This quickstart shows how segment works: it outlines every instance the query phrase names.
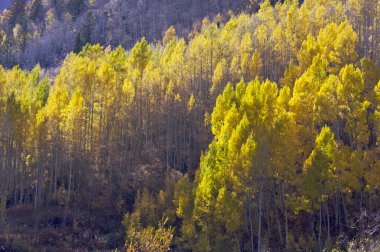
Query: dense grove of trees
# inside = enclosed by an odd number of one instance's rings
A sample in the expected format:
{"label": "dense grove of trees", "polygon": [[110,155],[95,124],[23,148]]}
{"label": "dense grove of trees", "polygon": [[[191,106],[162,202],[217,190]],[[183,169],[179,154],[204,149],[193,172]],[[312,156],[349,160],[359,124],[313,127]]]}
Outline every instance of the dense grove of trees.
{"label": "dense grove of trees", "polygon": [[0,64],[7,67],[11,67],[17,64],[29,69],[38,63],[45,68],[55,67],[61,64],[66,55],[71,51],[79,52],[83,46],[89,43],[116,47],[120,45],[129,50],[143,35],[149,41],[159,40],[166,29],[171,25],[175,27],[179,35],[186,36],[191,31],[193,24],[207,16],[213,16],[218,13],[227,16],[230,9],[236,12],[248,8],[257,8],[257,1],[243,0],[228,1],[214,0],[205,1],[201,0],[175,0],[169,1],[163,0],[30,0],[12,0],[11,7],[0,14]]}
{"label": "dense grove of trees", "polygon": [[[87,45],[77,53],[70,53],[54,76],[37,66],[32,71],[24,71],[18,67],[0,70],[0,214],[4,220],[11,209],[28,208],[34,213],[34,225],[43,226],[42,210],[51,207],[62,209],[62,226],[70,230],[84,230],[88,226],[100,236],[110,234],[123,223],[125,228],[125,249],[132,251],[165,251],[169,246],[176,250],[207,251],[251,251],[278,250],[299,251],[346,248],[348,240],[372,237],[378,233],[378,200],[380,184],[380,48],[380,2],[376,0],[363,1],[357,0],[306,0],[302,3],[290,0],[273,5],[267,0],[261,4],[257,13],[233,16],[226,23],[204,19],[201,27],[194,27],[188,42],[177,37],[175,28],[170,27],[161,42],[150,44],[143,38],[128,52],[120,46],[113,50],[99,45]],[[117,242],[106,245],[110,247],[121,245]],[[97,218],[106,211],[105,219]]]}

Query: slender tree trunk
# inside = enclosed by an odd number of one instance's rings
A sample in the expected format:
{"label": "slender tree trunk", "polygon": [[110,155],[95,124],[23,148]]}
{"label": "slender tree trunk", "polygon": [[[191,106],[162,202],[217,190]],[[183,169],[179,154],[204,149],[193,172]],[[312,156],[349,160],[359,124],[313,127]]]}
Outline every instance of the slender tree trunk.
{"label": "slender tree trunk", "polygon": [[273,204],[275,215],[276,222],[278,227],[277,227],[281,244],[283,244],[283,241],[281,229],[281,223],[279,218],[278,209],[276,203],[275,185],[275,184],[274,180],[272,180],[272,188],[273,200]]}
{"label": "slender tree trunk", "polygon": [[329,242],[330,240],[330,220],[329,211],[328,204],[329,203],[325,202],[326,215],[327,219],[327,235]]}
{"label": "slender tree trunk", "polygon": [[251,195],[248,195],[249,198],[248,203],[249,218],[250,226],[250,237],[251,247],[251,251],[254,252],[254,248],[253,235],[253,225],[252,216],[251,199]]}
{"label": "slender tree trunk", "polygon": [[25,174],[25,167],[23,163],[22,165],[21,157],[20,159],[22,151],[20,149],[20,145],[18,145],[18,150],[17,167],[18,167],[22,166],[21,170],[20,183],[20,205],[23,205],[24,199],[24,186],[25,180],[24,182]]}
{"label": "slender tree trunk", "polygon": [[335,215],[335,228],[338,228],[339,226],[339,201],[338,194],[336,194],[335,199],[334,205]]}
{"label": "slender tree trunk", "polygon": [[262,229],[261,231],[262,225],[261,221],[262,215],[262,192],[263,190],[262,179],[260,179],[259,200],[259,207],[258,224],[258,251],[261,252],[262,248],[261,247],[261,235]]}
{"label": "slender tree trunk", "polygon": [[0,220],[2,220],[3,219],[6,208],[7,195],[7,191],[4,190],[1,194],[0,203]]}
{"label": "slender tree trunk", "polygon": [[71,158],[69,170],[69,174],[68,189],[68,194],[66,207],[68,208],[70,203],[71,195],[72,179],[72,173],[73,159]]}
{"label": "slender tree trunk", "polygon": [[39,164],[37,164],[36,179],[35,193],[34,200],[34,211],[38,210],[37,209],[38,200],[39,188]]}
{"label": "slender tree trunk", "polygon": [[285,197],[285,190],[283,182],[282,184],[282,201],[284,206],[285,222],[285,236],[286,246],[288,243],[288,218],[287,207]]}
{"label": "slender tree trunk", "polygon": [[347,227],[348,223],[348,215],[346,205],[344,199],[343,194],[341,194],[342,201],[343,213],[344,213],[345,227]]}
{"label": "slender tree trunk", "polygon": [[236,240],[237,246],[238,251],[240,252],[241,250],[240,245],[240,241],[237,236],[236,233],[234,235]]}
{"label": "slender tree trunk", "polygon": [[318,243],[318,240],[315,232],[314,223],[314,213],[312,213],[311,217],[309,214],[307,215],[309,219],[310,227],[311,227],[313,236],[316,243]]}
{"label": "slender tree trunk", "polygon": [[63,226],[65,222],[66,222],[67,214],[70,202],[71,192],[71,188],[72,174],[72,170],[73,160],[71,156],[71,158],[69,168],[69,172],[68,189],[68,194],[66,200],[64,216],[64,219]]}
{"label": "slender tree trunk", "polygon": [[364,216],[363,211],[363,191],[361,188],[360,197],[360,221],[361,231],[363,235],[364,229],[364,218],[363,214]]}
{"label": "slender tree trunk", "polygon": [[55,153],[54,170],[54,174],[53,191],[55,197],[56,195],[57,190],[58,170],[58,147],[56,147]]}
{"label": "slender tree trunk", "polygon": [[322,227],[322,206],[321,204],[319,211],[319,229],[318,240],[318,244],[320,251],[322,247],[321,245],[321,241]]}
{"label": "slender tree trunk", "polygon": [[266,200],[265,206],[266,204],[266,211],[267,227],[268,232],[269,230],[269,235],[271,235],[271,228],[269,216],[269,204]]}

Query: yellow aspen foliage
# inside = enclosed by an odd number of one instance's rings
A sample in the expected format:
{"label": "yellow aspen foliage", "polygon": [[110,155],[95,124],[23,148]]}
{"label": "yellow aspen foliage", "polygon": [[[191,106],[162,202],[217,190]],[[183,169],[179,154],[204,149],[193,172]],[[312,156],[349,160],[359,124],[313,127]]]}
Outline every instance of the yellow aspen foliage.
{"label": "yellow aspen foliage", "polygon": [[317,137],[315,143],[314,149],[304,164],[303,169],[304,176],[302,181],[301,190],[306,197],[310,200],[311,208],[320,208],[320,203],[327,199],[332,191],[332,181],[336,169],[335,166],[335,161],[337,153],[337,145],[334,139],[334,135],[329,127],[325,126]]}

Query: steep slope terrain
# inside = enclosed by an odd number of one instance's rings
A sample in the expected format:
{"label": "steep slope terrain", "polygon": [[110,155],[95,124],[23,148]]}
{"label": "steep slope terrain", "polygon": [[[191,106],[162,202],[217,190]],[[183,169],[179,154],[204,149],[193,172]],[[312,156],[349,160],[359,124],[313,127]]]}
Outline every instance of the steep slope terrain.
{"label": "steep slope terrain", "polygon": [[1,18],[0,29],[2,30],[3,42],[0,48],[0,63],[5,66],[10,67],[16,64],[29,68],[38,63],[45,67],[57,66],[63,60],[67,53],[73,50],[77,52],[87,43],[98,43],[102,45],[115,47],[119,45],[129,48],[136,42],[143,37],[152,42],[161,39],[163,34],[171,24],[175,27],[178,35],[186,37],[191,31],[194,25],[200,26],[200,22],[206,17],[213,18],[219,13],[225,18],[233,12],[238,12],[256,5],[255,1],[245,0],[224,1],[216,0],[205,1],[201,0],[190,1],[186,0],[174,0],[170,1],[164,0],[73,0],[51,1],[33,0],[26,4],[24,0],[13,0],[12,7],[4,13]]}
{"label": "steep slope terrain", "polygon": [[[104,14],[100,10],[99,1],[44,1],[24,8],[23,1],[15,1],[12,10],[4,12],[2,50],[5,59],[50,59],[57,64],[53,74],[37,65],[31,70],[15,67],[9,69],[0,67],[0,251],[75,251],[124,249],[130,251],[235,251],[345,251],[357,241],[365,252],[374,247],[380,235],[380,60],[380,0],[306,0],[301,4],[296,0],[290,0],[274,4],[267,0],[258,9],[226,17],[221,16],[196,22],[188,35],[173,27],[167,29],[161,39],[151,43],[137,35],[138,42],[129,49],[116,45],[118,28],[125,26],[110,22],[122,5],[116,5]],[[58,32],[64,26],[72,36],[73,53],[65,54],[68,44],[61,44],[67,36]],[[50,36],[52,40],[30,57],[26,57],[30,45],[41,43]],[[81,45],[103,34],[108,35],[105,44]],[[131,9],[150,10],[145,1],[131,2]],[[135,31],[151,29],[142,22],[133,21]],[[30,34],[34,23],[43,24],[44,30],[36,29],[35,42]],[[172,2],[166,1],[157,6],[164,5],[170,9]],[[60,53],[56,54],[48,48],[61,48]],[[176,16],[186,15],[187,11],[180,9]],[[211,1],[216,9],[220,1]],[[127,33],[121,30],[119,40]],[[121,1],[106,1],[112,5]],[[103,23],[102,15],[108,16]]]}

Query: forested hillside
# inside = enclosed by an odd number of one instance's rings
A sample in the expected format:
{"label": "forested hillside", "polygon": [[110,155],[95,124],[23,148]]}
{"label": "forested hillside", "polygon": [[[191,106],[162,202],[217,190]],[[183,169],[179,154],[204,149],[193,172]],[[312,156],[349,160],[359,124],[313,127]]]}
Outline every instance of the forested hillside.
{"label": "forested hillside", "polygon": [[[129,50],[119,47],[86,44],[80,51],[69,53],[53,75],[38,64],[30,71],[17,67],[0,69],[0,251],[76,250],[175,251],[316,251],[377,250],[380,227],[379,197],[380,179],[380,0],[305,0],[302,4],[295,0],[274,4],[264,0],[257,11],[232,15],[228,20],[219,15],[205,19],[184,38],[171,26],[160,41],[149,43],[143,37]],[[95,32],[101,37],[105,32]]]}
{"label": "forested hillside", "polygon": [[226,17],[234,12],[257,8],[257,0],[236,0],[232,1],[210,0],[169,0],[45,0],[14,0],[6,2],[8,9],[4,11],[0,17],[0,64],[7,67],[11,67],[15,65],[20,65],[25,68],[32,69],[38,62],[42,67],[49,68],[59,66],[70,51],[80,52],[83,46],[89,43],[94,44],[98,43],[106,47],[111,45],[113,49],[120,45],[129,50],[139,40],[144,37],[149,41],[161,40],[163,34],[169,26],[174,26],[180,36],[186,37],[191,32],[193,25],[200,25],[199,21],[206,17],[213,17],[220,12],[221,17]]}

